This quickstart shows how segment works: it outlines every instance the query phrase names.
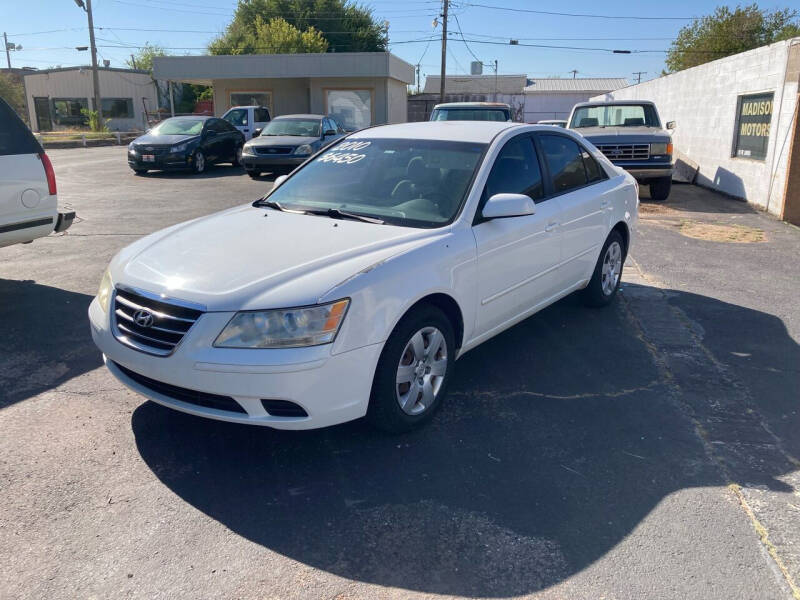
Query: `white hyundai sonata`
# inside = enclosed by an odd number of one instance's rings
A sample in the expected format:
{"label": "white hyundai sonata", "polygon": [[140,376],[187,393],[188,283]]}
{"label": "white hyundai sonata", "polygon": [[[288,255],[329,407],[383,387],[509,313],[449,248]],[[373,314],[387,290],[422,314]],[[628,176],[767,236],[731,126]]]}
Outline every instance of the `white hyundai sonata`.
{"label": "white hyundai sonata", "polygon": [[488,122],[427,122],[377,127],[357,132],[312,158],[256,202],[171,227],[138,240],[114,257],[89,310],[92,334],[109,370],[125,385],[155,402],[198,416],[286,429],[307,429],[332,425],[365,416],[375,425],[391,431],[403,431],[427,421],[443,401],[457,357],[577,289],[591,306],[605,306],[615,297],[637,217],[637,184],[579,135],[550,127]]}

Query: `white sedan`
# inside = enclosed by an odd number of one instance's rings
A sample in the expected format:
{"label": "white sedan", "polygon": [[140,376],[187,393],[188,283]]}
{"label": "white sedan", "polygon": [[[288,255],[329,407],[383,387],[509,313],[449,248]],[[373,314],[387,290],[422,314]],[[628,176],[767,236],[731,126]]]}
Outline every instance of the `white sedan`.
{"label": "white sedan", "polygon": [[637,218],[637,186],[632,177],[616,167],[579,135],[552,127],[488,122],[428,122],[384,126],[359,131],[313,157],[259,201],[165,229],[143,238],[122,250],[112,261],[89,311],[92,335],[110,371],[127,386],[154,401],[180,411],[221,420],[290,429],[318,428],[364,417],[385,430],[404,431],[427,421],[442,403],[457,357],[566,295],[580,289],[588,305],[604,306],[614,299]]}

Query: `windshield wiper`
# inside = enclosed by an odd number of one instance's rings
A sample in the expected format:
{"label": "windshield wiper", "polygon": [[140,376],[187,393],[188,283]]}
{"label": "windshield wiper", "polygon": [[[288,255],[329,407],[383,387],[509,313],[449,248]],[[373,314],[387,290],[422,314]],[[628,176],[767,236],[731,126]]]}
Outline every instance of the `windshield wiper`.
{"label": "windshield wiper", "polygon": [[326,209],[315,209],[304,211],[308,214],[321,215],[325,215],[332,218],[341,218],[339,219],[347,218],[364,222],[376,224],[385,224],[385,221],[377,218],[350,212],[344,211],[338,208],[330,208]]}
{"label": "windshield wiper", "polygon": [[256,201],[256,206],[263,206],[275,209],[283,212],[299,214],[307,214],[307,211],[295,209],[291,209],[287,208],[276,201],[263,198]]}

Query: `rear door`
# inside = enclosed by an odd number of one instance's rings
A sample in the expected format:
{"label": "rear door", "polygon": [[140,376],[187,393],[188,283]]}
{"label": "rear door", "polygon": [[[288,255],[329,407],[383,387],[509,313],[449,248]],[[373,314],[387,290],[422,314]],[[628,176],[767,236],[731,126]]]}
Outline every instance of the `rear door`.
{"label": "rear door", "polygon": [[57,210],[57,196],[50,193],[44,166],[42,160],[43,150],[28,128],[10,107],[0,98],[0,247],[31,240],[48,235],[54,229]]}
{"label": "rear door", "polygon": [[607,174],[584,147],[575,140],[565,135],[548,133],[535,136],[549,176],[550,193],[559,198],[561,210],[560,220],[562,252],[560,274],[564,290],[590,277],[607,231],[613,184],[609,182]]}

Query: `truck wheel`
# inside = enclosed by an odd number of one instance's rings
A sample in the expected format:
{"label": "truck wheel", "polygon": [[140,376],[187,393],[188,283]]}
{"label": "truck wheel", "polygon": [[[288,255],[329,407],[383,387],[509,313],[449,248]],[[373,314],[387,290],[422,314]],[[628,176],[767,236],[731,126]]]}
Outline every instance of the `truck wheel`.
{"label": "truck wheel", "polygon": [[247,174],[253,179],[257,179],[261,174],[261,172],[259,171],[247,171]]}
{"label": "truck wheel", "polygon": [[667,199],[671,190],[672,179],[671,176],[652,180],[650,184],[650,195],[653,200],[662,201]]}

